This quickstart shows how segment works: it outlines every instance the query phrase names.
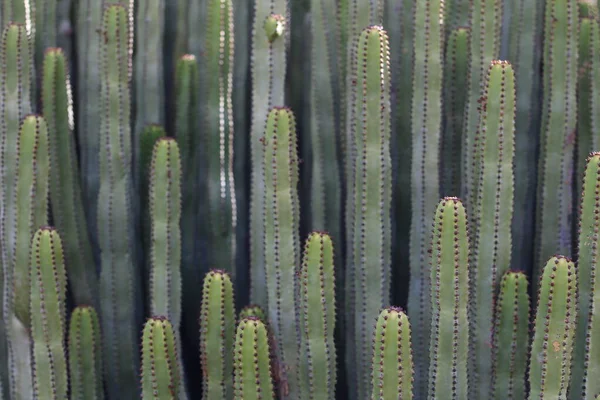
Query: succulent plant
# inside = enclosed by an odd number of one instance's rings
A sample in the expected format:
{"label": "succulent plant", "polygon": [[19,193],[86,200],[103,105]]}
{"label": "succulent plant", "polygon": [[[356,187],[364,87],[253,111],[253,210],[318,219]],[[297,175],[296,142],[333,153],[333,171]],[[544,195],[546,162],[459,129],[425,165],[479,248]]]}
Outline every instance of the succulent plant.
{"label": "succulent plant", "polygon": [[72,400],[99,400],[103,399],[103,378],[102,347],[99,318],[94,308],[84,305],[74,309],[71,315],[68,337],[69,375],[69,380]]}

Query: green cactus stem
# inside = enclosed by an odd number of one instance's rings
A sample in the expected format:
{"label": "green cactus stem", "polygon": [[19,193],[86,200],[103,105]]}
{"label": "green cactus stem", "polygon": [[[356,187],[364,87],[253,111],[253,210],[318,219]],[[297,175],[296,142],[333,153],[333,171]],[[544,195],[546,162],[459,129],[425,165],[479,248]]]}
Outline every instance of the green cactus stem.
{"label": "green cactus stem", "polygon": [[302,334],[302,351],[307,355],[303,362],[307,363],[308,383],[308,390],[303,391],[311,398],[318,399],[334,399],[337,375],[336,370],[336,350],[334,340],[336,302],[335,297],[335,281],[334,252],[332,240],[328,234],[318,232],[314,232],[309,235],[305,246],[303,262],[300,272],[300,293],[299,310]]}
{"label": "green cactus stem", "polygon": [[241,320],[246,318],[253,317],[257,318],[265,324],[268,320],[265,311],[260,306],[256,305],[248,305],[241,310],[237,319]]}
{"label": "green cactus stem", "polygon": [[429,223],[433,218],[439,198],[440,183],[439,166],[442,114],[443,55],[444,47],[444,26],[440,16],[444,14],[442,0],[433,0],[415,3],[413,85],[412,120],[412,147],[411,206],[412,218],[410,226],[410,278],[408,304],[409,314],[415,315],[412,324],[415,340],[415,393],[417,397],[424,397],[428,364],[427,354],[431,312],[426,300],[430,293],[429,282],[429,271],[426,254],[430,247],[431,234],[428,230]]}
{"label": "green cactus stem", "polygon": [[35,233],[31,245],[31,287],[30,298],[32,350],[33,360],[33,378],[34,398],[41,400],[60,400],[67,399],[68,387],[68,377],[66,351],[64,345],[66,331],[66,288],[67,282],[62,245],[60,237],[54,229],[49,227],[42,227]]}
{"label": "green cactus stem", "polygon": [[269,356],[270,352],[267,330],[264,324],[258,318],[252,317],[242,319],[238,325],[235,342],[234,357],[234,400],[275,400],[274,386],[272,380]]}
{"label": "green cactus stem", "polygon": [[574,262],[562,256],[555,256],[550,259],[543,270],[543,274],[540,279],[538,299],[529,367],[529,383],[530,387],[529,400],[546,399],[566,399],[571,369],[571,359],[577,312],[577,279]]}
{"label": "green cactus stem", "polygon": [[502,277],[498,299],[496,304],[493,342],[493,366],[491,398],[499,400],[509,399],[525,399],[525,385],[529,337],[528,327],[529,321],[529,302],[527,277],[523,272],[509,271]]}
{"label": "green cactus stem", "polygon": [[100,182],[97,218],[101,265],[100,285],[101,303],[101,317],[109,399],[134,398],[139,396],[137,374],[139,362],[138,341],[136,337],[136,327],[135,307],[139,291],[136,287],[138,273],[135,262],[136,248],[133,237],[135,231],[132,211],[131,132],[129,124],[130,112],[129,68],[130,64],[128,16],[128,10],[120,5],[110,5],[104,12],[104,40],[101,47],[103,77],[102,82],[102,106],[103,114],[100,133]]}
{"label": "green cactus stem", "polygon": [[58,46],[58,16],[57,14],[59,10],[58,6],[59,0],[19,0],[23,3],[29,2],[29,6],[33,10],[32,14],[30,10],[30,18],[35,21],[33,27],[34,32],[35,52],[35,66],[42,66],[44,63],[46,49]]}
{"label": "green cactus stem", "polygon": [[454,32],[462,27],[469,26],[470,8],[471,5],[469,0],[446,0],[444,6],[444,19],[446,40],[451,40],[450,38]]}
{"label": "green cactus stem", "polygon": [[233,388],[231,378],[233,371],[233,352],[235,336],[235,318],[233,288],[230,276],[227,272],[219,270],[212,270],[205,276],[202,294],[202,303],[200,317],[200,346],[203,381],[203,397],[209,399],[231,399],[233,395]]}
{"label": "green cactus stem", "polygon": [[70,400],[99,400],[103,399],[103,373],[100,329],[100,325],[97,313],[92,307],[83,305],[74,309],[71,316],[68,340],[69,368],[70,374],[69,379],[71,391]]}
{"label": "green cactus stem", "polygon": [[493,314],[488,310],[493,310],[499,283],[505,272],[509,269],[512,245],[511,232],[511,225],[513,213],[514,178],[513,169],[514,147],[515,86],[513,69],[510,63],[503,61],[493,61],[489,67],[485,87],[482,93],[479,133],[474,137],[473,150],[468,150],[472,156],[473,175],[477,183],[472,193],[476,202],[471,204],[474,215],[471,219],[474,231],[471,263],[478,267],[470,269],[471,292],[469,316],[470,328],[470,398],[485,400],[490,397],[492,374],[492,350]]}
{"label": "green cactus stem", "polygon": [[250,189],[250,297],[252,302],[266,308],[267,304],[267,279],[265,269],[264,238],[264,207],[265,175],[263,163],[264,159],[264,150],[261,140],[264,134],[269,110],[274,106],[280,106],[285,104],[286,51],[287,45],[286,39],[287,31],[286,22],[284,18],[288,13],[286,0],[274,0],[262,1],[254,0],[254,19],[252,29],[251,71],[252,91],[251,100],[252,108],[251,113],[252,117],[250,132],[250,162],[251,166]]}
{"label": "green cactus stem", "polygon": [[401,308],[389,307],[382,310],[378,317],[373,344],[374,352],[372,366],[372,389],[371,400],[391,400],[398,399],[413,400],[413,359],[411,347],[411,330],[408,318]]}
{"label": "green cactus stem", "polygon": [[89,239],[79,178],[79,171],[73,129],[73,107],[67,62],[62,49],[52,48],[46,51],[44,62],[42,93],[43,114],[48,126],[50,153],[50,161],[54,172],[50,176],[50,200],[54,224],[64,239],[64,249],[69,278],[76,304],[98,304],[98,282],[91,244]]}
{"label": "green cactus stem", "polygon": [[164,127],[152,124],[145,127],[140,134],[140,164],[139,168],[140,178],[140,193],[142,221],[142,230],[144,243],[144,247],[149,250],[151,246],[151,242],[150,238],[151,232],[151,225],[149,209],[150,181],[152,160],[154,148],[156,143],[159,139],[167,136]]}
{"label": "green cactus stem", "polygon": [[300,269],[299,202],[297,189],[299,177],[295,118],[291,110],[284,108],[273,108],[269,114],[263,139],[264,147],[264,163],[263,167],[265,188],[263,203],[265,207],[263,211],[265,228],[265,235],[263,241],[268,293],[268,315],[277,343],[277,356],[281,366],[280,376],[286,389],[280,391],[284,398],[294,399],[300,396],[300,388],[298,380],[299,354],[299,344],[300,340],[295,302],[298,291],[296,277]]}
{"label": "green cactus stem", "polygon": [[431,260],[431,336],[429,382],[429,398],[442,400],[447,399],[468,399],[467,372],[469,335],[468,312],[469,282],[469,247],[467,231],[467,216],[462,202],[456,198],[446,197],[440,201],[434,218]]}
{"label": "green cactus stem", "polygon": [[156,316],[147,320],[144,327],[142,339],[142,364],[141,377],[142,399],[174,400],[179,399],[176,388],[180,387],[181,369],[178,360],[176,341],[172,325],[165,316]]}

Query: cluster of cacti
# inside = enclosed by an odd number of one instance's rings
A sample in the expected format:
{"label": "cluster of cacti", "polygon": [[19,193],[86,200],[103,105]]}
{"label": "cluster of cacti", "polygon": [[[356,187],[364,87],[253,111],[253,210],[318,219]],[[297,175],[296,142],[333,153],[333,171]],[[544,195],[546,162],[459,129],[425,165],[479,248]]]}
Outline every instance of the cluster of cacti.
{"label": "cluster of cacti", "polygon": [[0,9],[0,400],[245,399],[313,400],[470,399],[588,400],[600,398],[600,320],[600,288],[595,277],[600,235],[600,21],[596,0],[102,0],[3,0]]}

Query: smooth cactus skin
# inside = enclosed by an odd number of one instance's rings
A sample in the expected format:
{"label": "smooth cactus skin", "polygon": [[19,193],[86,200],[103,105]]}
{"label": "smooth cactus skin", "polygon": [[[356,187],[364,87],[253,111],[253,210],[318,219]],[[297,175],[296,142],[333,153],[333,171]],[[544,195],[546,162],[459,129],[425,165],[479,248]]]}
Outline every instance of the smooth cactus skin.
{"label": "smooth cactus skin", "polygon": [[446,47],[446,52],[444,68],[444,80],[445,84],[444,91],[445,117],[440,153],[441,153],[440,170],[440,181],[442,195],[450,195],[460,193],[461,183],[460,165],[461,160],[464,112],[467,92],[463,89],[467,86],[469,59],[469,44],[470,32],[468,28],[460,27],[450,33]]}
{"label": "smooth cactus skin", "polygon": [[142,339],[142,364],[141,377],[142,399],[170,400],[176,400],[179,398],[176,392],[176,388],[180,387],[181,372],[181,368],[178,362],[178,357],[176,347],[176,341],[172,325],[165,316],[156,316],[147,320],[144,327]]}
{"label": "smooth cactus skin", "polygon": [[496,305],[493,340],[493,369],[491,398],[499,400],[510,399],[526,399],[525,385],[529,337],[528,327],[529,321],[529,307],[528,284],[526,275],[522,272],[508,271],[503,277],[500,285],[500,289]]}
{"label": "smooth cactus skin", "polygon": [[515,91],[514,72],[511,64],[505,61],[493,61],[489,67],[485,88],[482,95],[480,123],[471,153],[475,182],[473,194],[476,202],[471,205],[474,214],[471,218],[473,229],[473,250],[470,262],[478,268],[469,269],[471,287],[469,317],[470,327],[470,398],[486,400],[490,397],[492,374],[492,352],[493,312],[499,282],[506,271],[510,268],[512,247],[511,224],[513,217],[514,176],[513,171],[515,125]]}
{"label": "smooth cactus skin", "polygon": [[576,323],[577,311],[577,278],[574,262],[562,256],[554,256],[547,262],[540,280],[537,309],[535,321],[529,368],[529,383],[530,389],[529,400],[546,399],[566,399],[571,369],[571,360]]}
{"label": "smooth cactus skin", "polygon": [[209,264],[220,267],[230,272],[235,281],[236,229],[237,211],[233,170],[234,153],[234,126],[232,96],[233,85],[234,27],[232,0],[208,0],[206,6],[206,41],[202,58],[203,88],[204,92],[201,98],[203,110],[203,144],[206,149],[208,204],[209,235],[208,242],[210,247]]}
{"label": "smooth cactus skin", "polygon": [[336,370],[336,350],[334,341],[335,315],[336,308],[335,291],[334,251],[331,237],[327,234],[318,232],[312,232],[306,241],[303,262],[300,272],[300,297],[299,301],[302,338],[302,352],[306,354],[306,358],[308,377],[308,389],[304,392],[312,399],[335,399],[335,391],[337,375]]}
{"label": "smooth cactus skin", "polygon": [[368,398],[370,391],[370,372],[372,357],[372,340],[375,327],[374,319],[384,305],[389,302],[390,292],[391,254],[391,169],[390,146],[390,97],[389,40],[386,32],[381,26],[369,26],[362,31],[356,45],[356,64],[353,72],[356,82],[353,88],[352,116],[353,184],[347,195],[354,198],[348,202],[352,205],[352,237],[349,247],[350,257],[347,263],[352,265],[353,276],[348,274],[346,279],[352,279],[352,287],[348,298],[354,302],[348,310],[354,310],[353,324],[346,329],[353,329],[356,355],[356,376],[359,399]]}
{"label": "smooth cactus skin", "polygon": [[272,380],[269,356],[270,352],[267,330],[263,322],[253,316],[240,321],[237,328],[234,352],[234,400],[275,400],[275,394]]}
{"label": "smooth cactus skin", "polygon": [[41,400],[60,400],[67,399],[68,385],[67,356],[64,346],[66,330],[66,289],[67,282],[61,238],[53,228],[42,227],[34,235],[31,244],[31,288],[30,297],[32,350],[33,360],[33,378],[34,398]]}
{"label": "smooth cactus skin", "polygon": [[415,394],[420,398],[425,392],[426,372],[428,368],[427,351],[429,347],[429,322],[431,311],[425,299],[429,296],[429,270],[426,254],[430,247],[431,234],[428,230],[429,223],[433,218],[439,198],[440,185],[439,166],[442,119],[442,100],[444,35],[443,12],[443,5],[441,0],[418,1],[415,6],[413,84],[412,115],[411,135],[412,139],[411,196],[410,252],[409,263],[411,272],[410,276],[408,306],[409,314],[415,315],[412,324],[415,340]]}
{"label": "smooth cactus skin", "polygon": [[74,309],[71,315],[68,338],[69,372],[69,380],[71,392],[70,400],[99,400],[103,399],[103,374],[100,326],[98,316],[94,308],[84,305]]}
{"label": "smooth cactus skin", "polygon": [[595,152],[590,154],[587,159],[583,183],[579,215],[578,262],[577,266],[578,282],[578,312],[575,345],[573,354],[572,375],[569,399],[593,399],[596,394],[600,392],[600,384],[595,377],[600,369],[600,361],[597,355],[600,348],[600,337],[598,321],[598,311],[600,307],[600,292],[597,285],[598,241],[598,232],[600,221],[600,153]]}
{"label": "smooth cactus skin", "polygon": [[42,93],[43,114],[48,126],[50,153],[50,160],[53,172],[50,176],[50,200],[54,224],[63,237],[66,264],[76,304],[98,304],[98,282],[91,244],[89,239],[82,195],[79,179],[79,170],[73,132],[73,109],[68,70],[66,59],[62,49],[52,48],[46,51],[44,62]]}
{"label": "smooth cactus skin", "polygon": [[469,282],[469,244],[467,232],[467,216],[462,202],[456,198],[446,197],[439,202],[434,219],[431,261],[431,327],[429,385],[428,399],[468,399],[467,373],[469,334],[468,320]]}
{"label": "smooth cactus skin", "polygon": [[395,400],[399,399],[408,400],[413,400],[413,359],[411,347],[411,333],[410,324],[407,316],[400,308],[388,307],[379,314],[375,331],[374,342],[374,351],[372,367],[372,389],[371,400]]}
{"label": "smooth cactus skin", "polygon": [[135,310],[137,290],[135,286],[138,273],[135,262],[136,247],[133,238],[134,228],[131,201],[133,185],[131,171],[132,158],[131,132],[129,124],[130,112],[129,68],[130,64],[128,18],[127,8],[119,5],[111,5],[105,9],[103,27],[105,39],[101,47],[103,77],[101,94],[103,115],[100,133],[100,182],[97,218],[101,265],[100,285],[102,330],[104,339],[104,356],[109,399],[138,397],[138,383],[137,374],[139,362]]}
{"label": "smooth cactus skin", "polygon": [[553,0],[546,6],[543,63],[549,67],[544,69],[543,82],[543,99],[540,155],[539,159],[536,230],[536,250],[533,274],[533,282],[537,282],[540,275],[542,263],[556,253],[571,254],[572,218],[573,211],[572,198],[572,185],[574,173],[574,145],[576,134],[577,105],[576,100],[576,82],[578,53],[577,38],[577,5],[575,0]]}
{"label": "smooth cactus skin", "polygon": [[297,312],[295,304],[298,291],[296,280],[300,265],[299,210],[299,201],[297,189],[299,177],[295,117],[288,108],[273,108],[269,113],[263,138],[264,148],[264,163],[263,167],[265,187],[263,203],[264,227],[265,235],[263,241],[268,294],[268,315],[277,343],[277,355],[281,368],[280,375],[287,389],[282,391],[284,398],[296,399],[300,397],[299,374],[299,334]]}
{"label": "smooth cactus skin", "polygon": [[286,37],[288,35],[285,17],[288,12],[288,5],[286,0],[253,0],[254,6],[254,19],[252,28],[251,72],[252,90],[251,101],[250,156],[251,170],[250,187],[250,296],[252,302],[263,307],[267,307],[267,279],[265,270],[264,237],[264,192],[265,188],[263,163],[264,159],[264,150],[261,141],[265,131],[267,117],[271,107],[285,105],[286,52],[287,46]]}
{"label": "smooth cactus skin", "polygon": [[203,398],[212,399],[231,399],[233,395],[233,389],[231,377],[233,373],[233,363],[235,332],[235,318],[233,288],[231,277],[227,272],[219,270],[212,270],[205,276],[202,293],[202,303],[200,315],[200,346],[203,381]]}

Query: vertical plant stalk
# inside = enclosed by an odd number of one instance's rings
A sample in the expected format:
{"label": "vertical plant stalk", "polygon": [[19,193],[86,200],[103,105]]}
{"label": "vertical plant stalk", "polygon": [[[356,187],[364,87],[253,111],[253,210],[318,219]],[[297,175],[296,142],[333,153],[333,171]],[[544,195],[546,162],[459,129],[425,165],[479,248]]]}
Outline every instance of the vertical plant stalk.
{"label": "vertical plant stalk", "polygon": [[537,309],[535,320],[529,367],[529,400],[553,398],[565,400],[570,379],[572,352],[574,342],[575,326],[577,314],[577,279],[574,262],[562,256],[554,256],[549,260],[544,269],[540,280]]}
{"label": "vertical plant stalk", "polygon": [[268,313],[277,343],[277,356],[279,364],[280,388],[280,396],[286,399],[300,398],[301,390],[299,379],[300,341],[297,311],[295,307],[296,299],[299,292],[296,281],[300,268],[299,203],[297,188],[299,177],[295,117],[288,108],[273,108],[269,113],[263,139],[264,147],[264,163],[263,167],[265,188],[263,203],[264,226],[263,251],[265,255],[265,266],[268,294]]}
{"label": "vertical plant stalk", "polygon": [[230,276],[227,272],[219,270],[212,270],[205,276],[202,294],[202,305],[200,315],[200,346],[203,381],[203,398],[212,399],[231,399],[233,395],[233,388],[232,383],[235,331],[235,317],[233,287]]}
{"label": "vertical plant stalk", "polygon": [[[164,127],[157,125],[148,125],[142,131],[140,135],[140,158],[139,162],[140,186],[140,203],[142,218],[141,223],[144,246],[149,251],[151,247],[151,216],[149,208],[150,194],[150,184],[152,161],[155,144],[158,140],[167,136]],[[149,278],[148,271],[145,271],[144,279]]]}
{"label": "vertical plant stalk", "polygon": [[353,88],[352,148],[354,155],[353,168],[354,188],[346,195],[355,197],[349,202],[354,208],[351,248],[352,254],[351,262],[354,269],[354,303],[350,310],[354,310],[354,342],[356,354],[356,376],[359,400],[367,398],[371,392],[371,380],[370,371],[372,359],[372,340],[375,328],[375,318],[383,306],[389,302],[390,293],[391,245],[391,203],[390,102],[389,40],[386,32],[381,26],[370,26],[362,31],[356,45],[357,62],[353,72],[356,83]]}
{"label": "vertical plant stalk", "polygon": [[234,34],[234,19],[232,0],[211,0],[207,1],[205,45],[202,68],[205,95],[201,97],[204,118],[203,139],[206,152],[208,190],[209,244],[209,265],[217,266],[231,273],[232,278],[235,282],[236,234],[237,212],[233,169],[234,153],[234,127],[232,94],[233,88]]}
{"label": "vertical plant stalk", "polygon": [[492,371],[493,313],[498,287],[503,275],[510,267],[510,260],[512,247],[511,226],[513,214],[514,179],[513,166],[515,147],[514,143],[515,129],[515,91],[514,72],[510,62],[495,60],[489,66],[480,106],[480,122],[472,151],[467,149],[471,153],[474,176],[477,183],[473,194],[476,202],[471,204],[475,216],[470,218],[474,229],[471,264],[478,267],[470,269],[471,292],[469,313],[470,331],[470,398],[487,400],[491,394]]}
{"label": "vertical plant stalk", "polygon": [[98,305],[98,279],[87,227],[80,182],[75,140],[73,134],[74,122],[72,97],[67,62],[62,49],[52,48],[46,51],[43,67],[42,97],[43,113],[48,126],[50,153],[50,160],[53,172],[50,176],[50,201],[54,224],[64,240],[65,261],[76,304]]}
{"label": "vertical plant stalk", "polygon": [[120,5],[111,5],[105,9],[103,26],[104,38],[101,48],[102,70],[102,111],[100,142],[100,183],[98,203],[98,232],[101,262],[100,288],[101,300],[101,318],[109,399],[139,397],[139,384],[137,375],[139,370],[138,343],[136,336],[136,317],[135,313],[138,273],[135,262],[134,219],[131,200],[132,194],[132,153],[130,121],[130,103],[129,72],[131,56],[129,46],[128,9]]}
{"label": "vertical plant stalk", "polygon": [[525,399],[525,386],[529,338],[528,326],[529,322],[529,302],[527,276],[521,272],[509,271],[502,277],[498,299],[496,304],[494,328],[492,389],[491,398],[499,400],[510,399]]}
{"label": "vertical plant stalk", "polygon": [[33,372],[33,385],[35,398],[41,400],[53,400],[66,399],[68,391],[68,378],[66,350],[64,346],[66,331],[66,290],[67,281],[62,244],[60,237],[54,229],[49,227],[42,227],[34,234],[31,246],[31,258],[30,265],[31,283],[30,300]]}
{"label": "vertical plant stalk", "polygon": [[272,379],[272,372],[270,366],[269,354],[270,354],[267,330],[262,321],[254,317],[250,317],[241,320],[237,328],[234,352],[234,400],[276,400]]}
{"label": "vertical plant stalk", "polygon": [[440,201],[434,218],[431,260],[431,335],[429,385],[428,398],[443,399],[468,399],[467,374],[469,335],[468,322],[469,280],[469,245],[467,231],[467,216],[462,202],[456,198],[446,197]]}
{"label": "vertical plant stalk", "polygon": [[410,257],[410,278],[408,304],[409,314],[415,315],[412,324],[415,340],[415,393],[417,397],[425,396],[428,365],[427,352],[429,345],[431,310],[427,301],[430,292],[429,279],[429,269],[426,255],[431,245],[431,237],[428,231],[429,223],[433,218],[439,198],[440,184],[439,168],[440,156],[439,144],[441,140],[442,111],[443,58],[444,44],[443,5],[441,0],[419,1],[415,6],[413,84],[413,95],[411,125],[412,145],[411,190]]}
{"label": "vertical plant stalk", "polygon": [[[26,0],[35,4],[30,4],[29,7],[33,6],[33,15],[30,14],[30,18],[34,21],[35,66],[42,66],[44,63],[46,49],[58,46],[58,4],[60,0]],[[23,0],[18,1],[24,2]]]}
{"label": "vertical plant stalk", "polygon": [[252,29],[251,74],[252,87],[251,96],[250,161],[251,165],[250,194],[250,274],[251,290],[250,297],[252,302],[263,307],[267,307],[267,279],[265,273],[264,234],[264,194],[265,188],[263,164],[264,157],[261,139],[264,135],[268,113],[271,107],[285,105],[286,50],[287,46],[286,36],[288,35],[285,18],[288,6],[286,0],[254,0],[254,19]]}
{"label": "vertical plant stalk", "polygon": [[97,313],[91,306],[79,306],[73,310],[71,316],[68,339],[69,371],[70,372],[69,379],[71,395],[70,400],[99,400],[103,399],[103,373],[100,325]]}
{"label": "vertical plant stalk", "polygon": [[0,15],[2,18],[2,27],[5,28],[12,23],[22,24],[27,30],[28,34],[32,34],[34,31],[34,16],[31,12],[35,10],[35,4],[30,4],[37,0],[5,0],[0,6]]}
{"label": "vertical plant stalk", "polygon": [[302,325],[302,352],[306,354],[306,358],[301,361],[307,363],[308,389],[303,391],[311,398],[320,399],[335,399],[335,391],[337,375],[336,354],[334,339],[336,303],[334,256],[334,252],[332,240],[328,234],[317,232],[312,232],[306,242],[303,261],[300,273],[300,291],[299,312]]}
{"label": "vertical plant stalk", "polygon": [[445,39],[450,41],[450,38],[454,32],[462,27],[465,27],[469,25],[469,21],[471,4],[469,0],[446,0],[444,6]]}
{"label": "vertical plant stalk", "polygon": [[374,352],[372,366],[372,390],[371,399],[388,400],[400,399],[413,400],[413,356],[411,348],[411,333],[410,324],[407,316],[400,308],[389,307],[381,311],[377,322],[373,344]]}

